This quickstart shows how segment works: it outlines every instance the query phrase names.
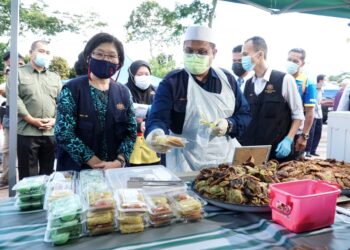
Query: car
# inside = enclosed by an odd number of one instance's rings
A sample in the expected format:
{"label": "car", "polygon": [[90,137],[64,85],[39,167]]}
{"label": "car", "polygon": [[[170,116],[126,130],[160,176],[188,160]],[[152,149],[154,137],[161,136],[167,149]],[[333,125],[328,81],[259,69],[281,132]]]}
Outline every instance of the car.
{"label": "car", "polygon": [[339,88],[336,84],[335,86],[331,86],[327,88],[324,88],[323,91],[321,104],[323,117],[323,123],[326,124],[327,122],[328,116],[328,112],[333,111],[334,101],[334,100]]}

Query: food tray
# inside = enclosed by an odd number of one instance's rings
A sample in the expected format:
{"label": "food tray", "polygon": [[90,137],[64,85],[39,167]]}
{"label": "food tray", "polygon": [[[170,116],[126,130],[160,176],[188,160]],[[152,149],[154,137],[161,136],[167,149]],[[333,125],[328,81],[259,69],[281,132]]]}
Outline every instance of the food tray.
{"label": "food tray", "polygon": [[[107,179],[114,190],[127,188],[127,184],[128,180],[132,177],[139,177],[144,178],[147,182],[147,180],[166,181],[181,181],[178,177],[168,169],[161,165],[152,165],[150,166],[146,166],[134,168],[127,168],[109,169],[105,171]],[[182,186],[175,186],[177,187],[172,186],[150,187],[143,187],[143,189],[150,189],[154,190],[159,189],[163,190],[165,192],[173,190],[173,189],[178,190],[186,190],[187,186],[185,184]]]}
{"label": "food tray", "polygon": [[204,197],[194,189],[194,181],[191,186],[194,193],[200,197],[201,198],[205,200],[209,203],[215,206],[229,210],[233,211],[246,212],[263,213],[267,212],[271,212],[271,207],[270,209],[269,205],[263,206],[245,205],[241,204],[236,204],[228,203],[212,199]]}

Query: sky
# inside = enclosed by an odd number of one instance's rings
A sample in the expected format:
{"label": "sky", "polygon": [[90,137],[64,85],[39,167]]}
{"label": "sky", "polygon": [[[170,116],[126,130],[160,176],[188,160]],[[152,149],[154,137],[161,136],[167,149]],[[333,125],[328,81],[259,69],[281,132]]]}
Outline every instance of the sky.
{"label": "sky", "polygon": [[[350,19],[345,19],[304,14],[294,13],[279,15],[273,15],[253,7],[241,4],[236,4],[219,0],[216,11],[216,17],[213,23],[213,27],[217,34],[217,47],[218,51],[213,65],[228,69],[231,69],[232,60],[231,53],[233,47],[256,35],[263,37],[267,41],[268,51],[267,60],[270,67],[281,70],[285,69],[288,51],[293,48],[298,47],[305,49],[306,53],[306,64],[303,70],[314,78],[318,74],[334,75],[344,72],[350,72],[350,28],[348,24]],[[145,59],[150,59],[148,44],[144,42],[132,42],[126,43],[126,31],[124,27],[128,20],[132,10],[142,3],[142,0],[115,1],[111,0],[59,0],[44,0],[52,10],[65,11],[82,14],[88,11],[93,11],[99,14],[101,20],[109,24],[105,27],[97,30],[90,30],[79,35],[75,34],[63,33],[51,38],[51,50],[53,55],[65,57],[72,67],[79,53],[84,47],[87,40],[96,33],[100,31],[111,33],[123,42],[126,53],[132,60]],[[26,54],[30,47],[31,42],[41,38],[33,35],[29,35],[19,39],[19,53]],[[182,67],[182,46],[178,45],[166,51],[175,55],[179,67]],[[156,0],[163,6],[173,10],[176,1],[168,0]],[[189,4],[191,0],[179,0],[176,2]],[[208,3],[212,0],[201,0]]]}

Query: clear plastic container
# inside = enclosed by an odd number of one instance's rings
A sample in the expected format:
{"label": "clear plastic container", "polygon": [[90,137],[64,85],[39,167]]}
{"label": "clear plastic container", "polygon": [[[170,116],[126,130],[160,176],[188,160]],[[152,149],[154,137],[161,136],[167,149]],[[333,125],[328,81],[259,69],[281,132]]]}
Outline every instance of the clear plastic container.
{"label": "clear plastic container", "polygon": [[56,200],[51,203],[49,208],[48,217],[48,222],[52,225],[50,226],[55,227],[55,228],[64,226],[68,224],[69,225],[71,221],[75,221],[82,222],[84,219],[85,211],[83,210],[83,206],[81,200],[81,198],[77,195],[72,195],[74,196],[64,197]]}
{"label": "clear plastic container", "polygon": [[149,217],[149,222],[152,226],[156,227],[169,225],[170,224],[176,221],[176,217],[171,207],[169,199],[165,194],[147,194],[146,197],[146,202],[148,207]]}
{"label": "clear plastic container", "polygon": [[27,195],[23,195],[18,193],[16,194],[15,198],[21,202],[32,202],[43,201],[45,196],[45,192],[40,193],[39,191],[39,193],[35,193]]}
{"label": "clear plastic container", "polygon": [[91,235],[96,235],[109,233],[114,231],[117,229],[117,225],[115,222],[115,211],[113,210],[105,210],[101,211],[89,212],[87,214],[87,224],[88,234]]}
{"label": "clear plastic container", "polygon": [[140,212],[142,213],[147,211],[147,206],[145,202],[144,195],[141,189],[119,189],[116,196],[117,203],[119,212],[132,212],[130,213]]}
{"label": "clear plastic container", "polygon": [[194,222],[202,219],[204,214],[203,207],[206,203],[201,199],[199,199],[196,195],[191,192],[174,192],[172,193],[168,193],[172,208],[176,211],[177,215],[180,219],[181,221],[188,222]]}
{"label": "clear plastic container", "polygon": [[71,221],[70,225],[68,225],[58,228],[51,228],[50,222],[49,224],[48,222],[47,227],[44,240],[46,242],[50,242],[55,245],[62,245],[72,240],[77,239],[83,236],[84,234],[85,226],[85,222]]}
{"label": "clear plastic container", "polygon": [[21,201],[17,199],[15,206],[21,210],[32,210],[43,209],[43,200],[36,201],[22,202]]}
{"label": "clear plastic container", "polygon": [[16,191],[19,195],[28,195],[41,194],[45,192],[46,184],[48,177],[49,176],[43,175],[40,176],[26,177],[19,181],[19,182],[11,189]]}
{"label": "clear plastic container", "polygon": [[89,211],[108,210],[113,210],[115,207],[115,202],[114,200],[112,191],[106,187],[104,188],[97,189],[93,188],[89,188],[86,195],[88,208]]}
{"label": "clear plastic container", "polygon": [[142,232],[145,228],[147,224],[145,213],[131,212],[119,212],[118,217],[119,226],[120,232],[124,234]]}

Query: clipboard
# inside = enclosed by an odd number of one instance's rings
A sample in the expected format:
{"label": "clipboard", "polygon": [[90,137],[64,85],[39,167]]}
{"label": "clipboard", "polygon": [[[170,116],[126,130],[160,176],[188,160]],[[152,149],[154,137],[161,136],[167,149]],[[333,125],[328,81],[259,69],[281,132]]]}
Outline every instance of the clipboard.
{"label": "clipboard", "polygon": [[269,153],[270,155],[271,145],[259,145],[257,146],[246,146],[236,147],[234,152],[232,164],[235,166],[236,165],[240,165],[243,163],[247,162],[249,158],[253,157],[255,162],[255,165],[261,165],[268,161]]}

